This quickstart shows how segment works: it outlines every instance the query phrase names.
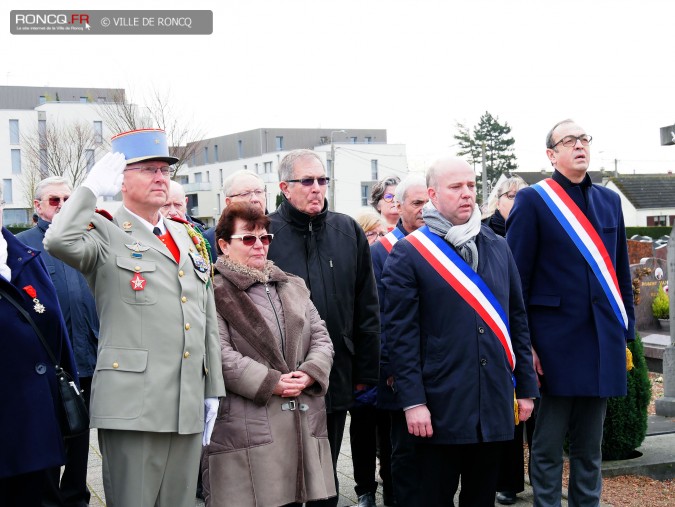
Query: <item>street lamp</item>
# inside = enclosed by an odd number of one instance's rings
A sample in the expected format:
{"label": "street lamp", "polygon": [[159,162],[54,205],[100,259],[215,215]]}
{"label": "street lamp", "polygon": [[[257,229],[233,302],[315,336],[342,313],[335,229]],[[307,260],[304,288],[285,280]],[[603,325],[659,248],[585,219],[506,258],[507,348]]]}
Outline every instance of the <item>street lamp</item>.
{"label": "street lamp", "polygon": [[335,211],[335,150],[333,138],[334,133],[346,133],[346,130],[343,129],[331,131],[330,135],[331,151],[331,160],[329,178],[329,208],[331,211]]}

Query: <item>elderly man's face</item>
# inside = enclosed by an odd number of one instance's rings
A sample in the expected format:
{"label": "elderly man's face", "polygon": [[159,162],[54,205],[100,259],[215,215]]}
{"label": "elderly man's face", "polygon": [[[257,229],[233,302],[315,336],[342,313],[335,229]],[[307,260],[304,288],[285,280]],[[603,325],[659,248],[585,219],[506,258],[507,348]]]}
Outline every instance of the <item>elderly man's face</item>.
{"label": "elderly man's face", "polygon": [[160,209],[161,214],[168,218],[178,217],[186,221],[186,198],[182,189],[171,184],[170,186],[168,198],[165,204]]}
{"label": "elderly man's face", "polygon": [[254,175],[245,174],[237,178],[232,184],[228,194],[225,199],[226,206],[234,202],[249,202],[259,207],[263,213],[266,211],[266,193],[264,184]]}
{"label": "elderly man's face", "polygon": [[136,213],[141,210],[152,210],[157,211],[166,203],[169,191],[170,174],[162,174],[161,169],[169,167],[165,161],[145,161],[127,165],[124,174],[124,178],[122,188],[124,203],[130,210]]}
{"label": "elderly man's face", "polygon": [[320,185],[316,178],[325,178],[325,172],[321,162],[314,157],[307,156],[296,160],[293,169],[293,179],[313,179],[312,185],[304,185],[300,182],[281,182],[280,186],[287,200],[297,209],[311,216],[319,215],[323,208],[327,184]]}
{"label": "elderly man's face", "polygon": [[400,213],[401,221],[403,226],[407,232],[412,232],[424,225],[424,220],[422,214],[423,207],[429,200],[428,194],[426,186],[419,185],[409,187],[404,198],[403,202],[397,202],[397,206]]}
{"label": "elderly man's face", "polygon": [[60,211],[63,204],[71,195],[71,191],[67,185],[63,184],[55,184],[46,186],[43,190],[40,199],[34,199],[34,205],[36,212],[40,218],[51,223],[55,215]]}
{"label": "elderly man's face", "polygon": [[428,189],[430,199],[440,214],[454,225],[461,225],[467,223],[475,209],[476,193],[475,172],[466,162],[456,159],[443,162],[436,172],[436,186]]}

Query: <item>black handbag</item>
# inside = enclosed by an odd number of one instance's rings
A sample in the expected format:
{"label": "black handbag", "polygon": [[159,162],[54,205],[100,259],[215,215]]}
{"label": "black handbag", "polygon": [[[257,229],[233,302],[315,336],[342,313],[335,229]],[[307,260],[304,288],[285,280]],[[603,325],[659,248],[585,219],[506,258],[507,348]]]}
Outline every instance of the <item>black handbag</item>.
{"label": "black handbag", "polygon": [[0,289],[0,296],[5,297],[8,301],[14,305],[32,327],[42,343],[50,358],[55,367],[56,376],[60,399],[63,410],[63,417],[60,418],[61,431],[64,438],[74,437],[82,434],[89,430],[89,416],[82,390],[78,388],[73,379],[64,369],[60,367],[51,349],[48,345],[46,340],[28,312],[22,307],[11,297],[4,290]]}

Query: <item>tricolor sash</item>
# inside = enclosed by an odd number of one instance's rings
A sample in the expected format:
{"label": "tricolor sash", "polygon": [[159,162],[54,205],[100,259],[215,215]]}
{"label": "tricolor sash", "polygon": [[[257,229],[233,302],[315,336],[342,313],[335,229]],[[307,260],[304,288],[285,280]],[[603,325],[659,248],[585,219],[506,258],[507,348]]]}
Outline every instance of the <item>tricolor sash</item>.
{"label": "tricolor sash", "polygon": [[426,225],[405,237],[409,242],[437,272],[467,303],[482,318],[498,339],[506,353],[511,369],[515,369],[515,357],[510,337],[508,320],[502,306],[484,281],[444,239],[430,231]]}
{"label": "tricolor sash", "polygon": [[588,263],[599,282],[620,324],[626,329],[628,328],[628,320],[623,300],[620,291],[616,273],[607,249],[593,226],[577,205],[559,184],[550,177],[532,186],[542,198],[550,210]]}
{"label": "tricolor sash", "polygon": [[388,253],[390,253],[392,248],[394,244],[404,237],[404,234],[396,227],[380,239],[380,241]]}

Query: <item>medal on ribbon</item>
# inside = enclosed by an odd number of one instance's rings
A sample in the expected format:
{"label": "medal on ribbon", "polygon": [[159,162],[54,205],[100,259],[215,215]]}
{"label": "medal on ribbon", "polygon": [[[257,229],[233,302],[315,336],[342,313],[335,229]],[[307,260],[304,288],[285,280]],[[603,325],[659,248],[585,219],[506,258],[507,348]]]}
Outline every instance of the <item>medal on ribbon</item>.
{"label": "medal on ribbon", "polygon": [[35,312],[41,314],[45,312],[46,308],[41,303],[37,297],[37,293],[32,285],[28,285],[22,288],[32,299],[34,304],[33,308]]}
{"label": "medal on ribbon", "polygon": [[139,291],[144,290],[147,280],[139,273],[135,273],[130,282],[131,286],[131,288],[135,291]]}

